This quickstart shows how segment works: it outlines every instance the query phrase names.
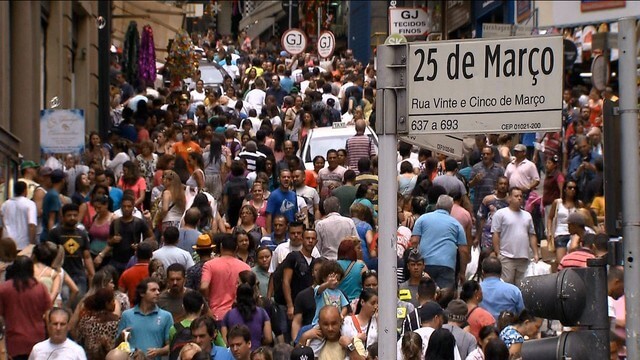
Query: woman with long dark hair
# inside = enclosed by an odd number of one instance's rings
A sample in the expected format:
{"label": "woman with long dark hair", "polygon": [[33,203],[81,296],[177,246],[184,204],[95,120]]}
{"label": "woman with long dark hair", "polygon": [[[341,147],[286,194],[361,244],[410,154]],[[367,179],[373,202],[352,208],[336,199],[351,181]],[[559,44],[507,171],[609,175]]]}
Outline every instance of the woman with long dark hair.
{"label": "woman with long dark hair", "polygon": [[134,204],[138,209],[143,210],[143,205],[146,195],[146,181],[140,174],[139,167],[132,161],[126,161],[123,165],[123,174],[118,183],[118,187],[124,191],[129,190],[133,191],[135,200]]}
{"label": "woman with long dark hair", "polygon": [[5,335],[7,351],[9,356],[15,359],[27,359],[34,345],[45,339],[45,314],[51,307],[52,303],[46,287],[34,278],[34,265],[32,260],[25,256],[18,256],[13,263],[7,270],[7,281],[0,284],[0,316],[4,317],[6,326]]}
{"label": "woman with long dark hair", "polygon": [[234,306],[223,318],[221,331],[222,337],[226,338],[228,330],[237,325],[245,325],[251,330],[251,345],[253,351],[263,344],[270,344],[273,340],[272,336],[271,321],[266,311],[261,307],[257,306],[253,288],[248,284],[242,284],[238,286],[236,293],[236,300]]}
{"label": "woman with long dark hair", "polygon": [[569,230],[568,219],[570,215],[582,207],[582,203],[579,199],[578,187],[576,181],[569,180],[564,183],[560,198],[554,200],[549,211],[547,221],[547,235],[548,241],[552,241],[555,248],[556,258],[556,262],[559,264],[563,257],[567,254],[567,250],[571,237]]}
{"label": "woman with long dark hair", "polygon": [[433,332],[430,336],[424,360],[455,360],[455,353],[457,352],[455,339],[453,335],[448,329],[440,328]]}
{"label": "woman with long dark hair", "polygon": [[368,268],[377,269],[377,250],[372,248],[375,232],[374,228],[370,223],[366,221],[366,215],[367,211],[371,212],[364,204],[353,204],[350,209],[351,217],[355,224],[358,235],[360,239],[362,252],[363,254],[362,259]]}
{"label": "woman with long dark hair", "polygon": [[371,184],[363,184],[358,185],[356,192],[356,197],[352,205],[359,203],[364,205],[372,211],[374,218],[377,218],[377,213],[374,208],[372,200],[374,199],[375,193],[371,188]]}
{"label": "woman with long dark hair", "polygon": [[276,126],[273,132],[274,147],[273,151],[276,163],[280,162],[284,157],[284,143],[286,139],[286,134],[284,128],[281,126]]}
{"label": "woman with long dark hair", "polygon": [[[248,285],[254,290],[254,298],[257,306],[263,308],[267,313],[270,319],[275,318],[276,308],[272,300],[261,294],[260,286],[262,285],[259,281],[256,273],[250,270],[245,270],[239,273],[239,283]],[[277,321],[271,323],[272,330],[278,340],[279,343],[284,342],[284,339],[282,331],[278,325]]]}
{"label": "woman with long dark hair", "polygon": [[377,292],[372,289],[363,289],[361,293],[356,307],[355,314],[344,318],[342,329],[342,334],[352,337],[359,337],[362,341],[366,349],[371,344],[377,341],[378,337],[377,321],[378,305],[378,297]]}
{"label": "woman with long dark hair", "polygon": [[194,199],[191,208],[197,208],[200,212],[200,219],[196,229],[202,233],[207,233],[214,234],[224,230],[224,222],[216,208],[215,214],[211,205],[209,197],[204,193],[198,193]]}
{"label": "woman with long dark hair", "polygon": [[222,188],[223,186],[222,175],[230,165],[231,161],[231,156],[230,151],[223,151],[222,142],[218,137],[214,136],[211,141],[208,150],[206,148],[203,156],[204,160],[205,188],[217,200],[221,200]]}
{"label": "woman with long dark hair", "polygon": [[89,140],[85,151],[83,155],[83,163],[88,164],[95,160],[102,161],[103,156],[101,143],[101,139],[98,133],[92,130],[89,134]]}
{"label": "woman with long dark hair", "polygon": [[50,295],[52,303],[54,303],[60,292],[62,285],[62,277],[56,270],[51,267],[58,253],[56,250],[62,250],[62,247],[56,247],[52,242],[39,243],[34,247],[32,255],[34,266],[34,270],[35,278],[46,287]]}
{"label": "woman with long dark hair", "polygon": [[90,251],[93,257],[95,257],[103,251],[107,245],[107,242],[109,238],[109,233],[110,225],[113,219],[113,213],[109,211],[108,203],[109,199],[107,195],[101,195],[92,197],[91,203],[96,213],[90,226],[88,232],[90,239]]}
{"label": "woman with long dark hair", "polygon": [[189,178],[185,184],[193,189],[204,190],[205,188],[205,177],[203,169],[204,167],[204,160],[201,154],[196,152],[192,152],[188,154],[187,163],[193,170]]}
{"label": "woman with long dark hair", "polygon": [[83,173],[79,173],[75,179],[75,192],[71,195],[72,202],[79,206],[79,211],[78,218],[81,219],[83,218],[87,211],[87,203],[89,200],[90,186],[90,182],[87,174]]}
{"label": "woman with long dark hair", "polygon": [[509,349],[510,358],[518,359],[520,357],[522,345],[525,341],[524,337],[527,336],[531,339],[537,335],[542,324],[542,319],[535,317],[532,313],[525,309],[523,309],[513,321],[511,325],[506,326],[500,333],[500,338],[506,345]]}

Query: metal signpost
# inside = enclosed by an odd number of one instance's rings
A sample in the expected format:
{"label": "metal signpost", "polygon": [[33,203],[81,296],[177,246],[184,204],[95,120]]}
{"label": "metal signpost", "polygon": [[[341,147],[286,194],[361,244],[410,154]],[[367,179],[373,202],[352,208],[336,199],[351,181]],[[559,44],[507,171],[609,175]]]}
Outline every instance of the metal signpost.
{"label": "metal signpost", "polygon": [[[379,136],[379,282],[384,285],[379,288],[379,359],[396,359],[396,315],[397,297],[396,260],[397,189],[396,151],[398,135],[416,139],[425,137],[436,144],[446,144],[446,135],[458,136],[464,134],[558,131],[561,127],[563,64],[563,45],[561,36],[545,36],[532,38],[406,43],[395,39],[377,47],[378,90],[376,107],[380,125],[376,129]],[[449,150],[456,150],[452,145]]]}
{"label": "metal signpost", "polygon": [[619,64],[620,94],[619,109],[622,133],[620,134],[622,159],[622,202],[625,273],[626,325],[626,340],[628,359],[640,359],[640,304],[638,300],[640,296],[640,265],[635,261],[640,261],[640,210],[637,206],[640,202],[639,163],[638,146],[639,142],[638,133],[637,71],[637,55],[636,18],[625,18],[620,20],[618,39],[620,57]]}

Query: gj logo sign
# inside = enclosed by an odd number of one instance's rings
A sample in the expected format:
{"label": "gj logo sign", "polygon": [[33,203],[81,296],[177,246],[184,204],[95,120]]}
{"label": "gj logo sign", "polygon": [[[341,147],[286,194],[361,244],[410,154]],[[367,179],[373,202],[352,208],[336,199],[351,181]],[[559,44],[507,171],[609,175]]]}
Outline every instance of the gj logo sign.
{"label": "gj logo sign", "polygon": [[286,51],[292,55],[296,55],[302,53],[305,49],[307,45],[307,39],[305,34],[299,29],[294,28],[292,29],[286,30],[282,36],[281,41],[282,46]]}
{"label": "gj logo sign", "polygon": [[330,31],[323,31],[320,36],[317,43],[317,47],[318,55],[322,58],[329,58],[333,54],[335,47],[335,38],[334,34]]}

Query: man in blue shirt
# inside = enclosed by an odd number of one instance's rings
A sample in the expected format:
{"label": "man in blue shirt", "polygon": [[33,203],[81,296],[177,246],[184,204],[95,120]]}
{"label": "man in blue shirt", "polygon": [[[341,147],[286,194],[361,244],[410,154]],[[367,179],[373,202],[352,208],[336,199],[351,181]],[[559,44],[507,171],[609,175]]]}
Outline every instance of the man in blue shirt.
{"label": "man in blue shirt", "polygon": [[190,328],[193,341],[205,352],[211,354],[211,359],[222,360],[233,360],[233,357],[229,349],[220,346],[214,345],[213,341],[218,334],[215,322],[210,316],[201,316],[192,321]]}
{"label": "man in blue shirt", "polygon": [[296,193],[290,189],[292,177],[290,169],[282,169],[279,174],[280,182],[280,187],[272,192],[271,193],[267,202],[266,215],[266,227],[267,233],[271,233],[273,224],[272,222],[275,215],[282,214],[286,217],[289,223],[294,221],[298,210]]}
{"label": "man in blue shirt", "polygon": [[135,306],[123,312],[121,319],[118,326],[118,334],[120,334],[125,330],[130,331],[131,335],[129,341],[132,348],[139,350],[146,354],[148,358],[158,360],[163,356],[169,355],[169,345],[170,329],[173,324],[173,319],[171,313],[161,309],[157,305],[160,294],[160,287],[156,280],[150,278],[146,278],[140,282],[136,288],[136,292],[134,302]]}
{"label": "man in blue shirt", "polygon": [[43,200],[42,211],[42,232],[40,236],[40,241],[43,242],[48,241],[49,231],[60,222],[60,218],[62,205],[60,199],[60,195],[65,183],[65,175],[63,171],[58,168],[51,173],[51,179],[52,187],[47,192]]}
{"label": "man in blue shirt", "polygon": [[460,223],[450,215],[453,204],[453,198],[447,195],[442,195],[437,199],[436,210],[430,213],[424,214],[417,220],[414,226],[411,240],[413,244],[417,244],[421,254],[426,262],[425,270],[440,288],[455,288],[456,284],[455,274],[456,262],[456,254],[460,253],[460,265],[459,274],[464,277],[469,257],[469,252],[464,229]]}
{"label": "man in blue shirt", "polygon": [[481,284],[483,299],[479,306],[491,313],[496,320],[502,311],[509,311],[515,314],[519,314],[524,309],[524,305],[522,295],[520,289],[514,285],[501,281],[502,266],[500,261],[497,257],[491,256],[482,261],[482,265],[483,275],[484,279]]}

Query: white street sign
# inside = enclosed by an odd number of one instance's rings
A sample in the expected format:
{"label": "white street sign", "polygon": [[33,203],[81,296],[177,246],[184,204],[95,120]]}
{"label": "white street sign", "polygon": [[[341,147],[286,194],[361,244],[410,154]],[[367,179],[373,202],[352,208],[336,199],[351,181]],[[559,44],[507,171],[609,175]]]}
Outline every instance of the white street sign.
{"label": "white street sign", "polygon": [[429,31],[431,27],[431,20],[426,9],[422,8],[389,8],[389,34],[398,34],[406,36],[419,36],[426,35]]}
{"label": "white street sign", "polygon": [[409,135],[442,133],[446,134],[461,133],[538,132],[557,131],[561,126],[563,63],[563,44],[560,36],[526,38],[408,43],[407,87],[407,99],[408,131]]}
{"label": "white street sign", "polygon": [[307,39],[305,33],[301,30],[296,28],[292,28],[284,32],[282,36],[281,41],[282,46],[288,53],[292,55],[296,55],[301,53],[305,50],[307,43]]}
{"label": "white street sign", "polygon": [[399,140],[406,142],[410,144],[435,151],[457,159],[463,158],[463,139],[461,138],[448,135],[434,135],[426,134],[424,135],[415,135],[399,136]]}
{"label": "white street sign", "polygon": [[330,31],[323,31],[318,39],[317,43],[317,47],[318,55],[322,58],[329,58],[333,54],[335,47],[335,38],[334,34]]}

